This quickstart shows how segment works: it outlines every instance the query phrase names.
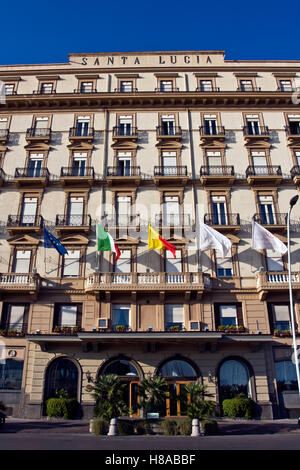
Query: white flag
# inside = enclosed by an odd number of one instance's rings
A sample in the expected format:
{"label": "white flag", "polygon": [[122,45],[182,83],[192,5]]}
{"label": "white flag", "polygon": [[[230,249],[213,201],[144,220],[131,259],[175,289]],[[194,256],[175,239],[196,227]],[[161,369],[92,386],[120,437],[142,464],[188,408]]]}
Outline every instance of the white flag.
{"label": "white flag", "polygon": [[252,249],[267,249],[284,254],[287,252],[287,246],[278,238],[270,232],[253,220],[252,227]]}
{"label": "white flag", "polygon": [[200,250],[215,249],[221,251],[223,258],[230,256],[232,243],[227,237],[221,234],[217,231],[205,224],[200,221],[200,231],[199,248]]}

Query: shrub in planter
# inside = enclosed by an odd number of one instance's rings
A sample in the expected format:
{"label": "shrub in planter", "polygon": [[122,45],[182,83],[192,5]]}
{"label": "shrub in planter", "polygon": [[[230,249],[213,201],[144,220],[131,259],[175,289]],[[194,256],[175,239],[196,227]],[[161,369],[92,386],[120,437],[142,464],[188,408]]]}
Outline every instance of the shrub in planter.
{"label": "shrub in planter", "polygon": [[186,436],[190,436],[192,431],[192,420],[190,419],[185,419],[183,420],[179,420],[177,424],[178,426],[179,434],[182,435]]}
{"label": "shrub in planter", "polygon": [[135,430],[134,428],[134,424],[124,420],[118,420],[118,431],[119,435],[133,435]]}
{"label": "shrub in planter", "polygon": [[179,432],[176,420],[171,420],[165,419],[167,420],[162,421],[162,425],[163,433],[166,435],[171,436],[178,435],[179,433]]}
{"label": "shrub in planter", "polygon": [[231,418],[242,417],[248,419],[252,419],[255,415],[255,402],[249,398],[241,397],[235,397],[237,398],[227,399],[223,400],[222,405],[224,415]]}
{"label": "shrub in planter", "polygon": [[51,398],[46,401],[46,412],[47,416],[52,417],[62,417],[65,419],[73,419],[77,416],[78,410],[78,403],[76,398]]}
{"label": "shrub in planter", "polygon": [[99,419],[92,419],[90,423],[90,431],[92,434],[99,435],[107,435],[109,429],[109,425],[105,420]]}
{"label": "shrub in planter", "polygon": [[145,420],[146,421],[139,421],[136,426],[136,433],[139,435],[145,435],[153,434],[153,432],[151,428],[151,426],[149,422]]}
{"label": "shrub in planter", "polygon": [[218,425],[217,421],[213,420],[202,420],[201,422],[200,420],[201,432],[205,435],[217,435],[218,433]]}

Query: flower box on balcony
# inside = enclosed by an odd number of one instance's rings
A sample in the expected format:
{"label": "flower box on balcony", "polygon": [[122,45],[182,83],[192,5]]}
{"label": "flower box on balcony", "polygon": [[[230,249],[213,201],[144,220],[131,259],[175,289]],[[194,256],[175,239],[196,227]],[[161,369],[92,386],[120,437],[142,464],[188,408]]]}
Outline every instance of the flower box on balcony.
{"label": "flower box on balcony", "polygon": [[8,330],[6,334],[7,337],[24,337],[25,335],[26,334],[22,331],[12,330]]}
{"label": "flower box on balcony", "polygon": [[275,329],[273,335],[277,337],[291,337],[292,335],[291,331],[287,330],[280,330],[282,331]]}
{"label": "flower box on balcony", "polygon": [[179,326],[174,325],[172,327],[171,325],[168,329],[169,332],[179,332],[181,331],[181,327],[178,325]]}
{"label": "flower box on balcony", "polygon": [[54,333],[62,334],[66,335],[70,335],[77,334],[79,330],[78,326],[70,327],[72,326],[65,326],[59,327],[61,326],[56,326],[54,329]]}
{"label": "flower box on balcony", "polygon": [[118,332],[126,332],[127,330],[126,325],[116,325],[115,330]]}

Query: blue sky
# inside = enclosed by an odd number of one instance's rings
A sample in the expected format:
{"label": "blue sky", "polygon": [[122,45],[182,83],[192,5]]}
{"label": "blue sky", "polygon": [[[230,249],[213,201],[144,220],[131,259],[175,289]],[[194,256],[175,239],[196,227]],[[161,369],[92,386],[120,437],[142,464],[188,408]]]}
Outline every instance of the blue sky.
{"label": "blue sky", "polygon": [[266,60],[283,59],[300,60],[299,31],[300,3],[296,4],[290,3],[285,5],[277,0],[243,2],[239,0],[220,1],[182,0],[160,1],[112,0],[108,1],[82,0],[22,1],[16,0],[12,2],[2,2],[0,9],[2,46],[0,50],[0,64],[60,63],[68,61],[68,52],[104,52],[204,50],[225,50],[227,59],[236,60]]}

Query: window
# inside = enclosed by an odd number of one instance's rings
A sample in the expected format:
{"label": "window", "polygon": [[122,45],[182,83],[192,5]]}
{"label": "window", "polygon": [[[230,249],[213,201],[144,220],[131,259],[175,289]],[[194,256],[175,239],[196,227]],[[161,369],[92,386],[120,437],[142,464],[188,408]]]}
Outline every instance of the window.
{"label": "window", "polygon": [[15,91],[15,84],[5,84],[4,87],[4,91],[5,95],[13,95]]}
{"label": "window", "polygon": [[118,273],[130,273],[131,271],[131,250],[120,250],[121,254],[114,266],[114,271]]}
{"label": "window", "polygon": [[267,267],[268,271],[272,271],[275,272],[279,271],[283,271],[284,269],[282,257],[283,256],[279,253],[277,253],[272,250],[266,250]]}
{"label": "window", "polygon": [[289,331],[290,329],[290,320],[289,305],[279,304],[273,304],[271,305],[271,309],[273,324],[273,329],[281,331]]}
{"label": "window", "polygon": [[122,136],[128,136],[132,135],[132,121],[133,119],[131,115],[127,115],[129,116],[120,116],[119,119],[119,135]]}
{"label": "window", "polygon": [[41,169],[43,164],[44,154],[42,154],[30,153],[28,163],[28,171],[27,173],[28,177],[37,177],[41,176]]}
{"label": "window", "polygon": [[200,90],[204,92],[211,91],[213,91],[213,85],[212,80],[200,80]]}
{"label": "window", "polygon": [[0,118],[0,138],[3,137],[5,137],[7,134],[7,128],[8,122],[8,118],[4,117],[5,118]]}
{"label": "window", "polygon": [[167,331],[170,327],[174,326],[178,326],[181,330],[183,328],[184,322],[184,309],[183,305],[178,305],[166,304],[165,307],[165,323]]}
{"label": "window", "polygon": [[254,171],[256,175],[264,174],[268,174],[268,169],[267,164],[266,155],[264,151],[251,151],[251,154],[252,164],[254,168]]}
{"label": "window", "polygon": [[40,93],[43,94],[49,94],[53,93],[54,85],[53,83],[41,83],[40,88]]}
{"label": "window", "polygon": [[93,92],[93,82],[81,82],[80,85],[80,92],[83,93],[88,93]]}
{"label": "window", "polygon": [[65,390],[70,398],[78,398],[78,370],[74,362],[69,359],[64,357],[60,357],[52,361],[47,369],[45,385],[45,395],[44,399],[56,397],[56,392],[59,390]]}
{"label": "window", "polygon": [[273,196],[259,196],[259,206],[261,221],[261,223],[267,225],[271,225],[275,224],[275,216],[274,205]]}
{"label": "window", "polygon": [[240,90],[243,91],[253,91],[253,84],[251,80],[240,80]]}
{"label": "window", "polygon": [[29,197],[24,197],[23,202],[21,220],[21,225],[24,226],[32,226],[36,225],[37,221],[37,217],[38,198],[34,197],[33,198]]}
{"label": "window", "polygon": [[176,250],[175,252],[176,258],[174,258],[172,253],[168,250],[165,253],[165,272],[168,273],[181,273],[183,272],[182,265],[182,255],[181,250]]}
{"label": "window", "polygon": [[224,361],[220,368],[219,373],[220,401],[221,405],[224,399],[230,399],[242,394],[246,397],[250,397],[250,376],[249,371],[245,364],[238,360],[233,359]]}
{"label": "window", "polygon": [[237,326],[237,307],[234,305],[221,305],[220,308],[219,312],[220,316],[220,324],[224,326],[228,326],[230,325]]}
{"label": "window", "polygon": [[278,389],[280,392],[288,390],[298,390],[297,379],[296,365],[292,361],[288,360],[276,362],[275,361],[276,382],[277,380]]}
{"label": "window", "polygon": [[160,91],[165,92],[172,92],[173,90],[173,81],[171,80],[161,80],[160,83]]}
{"label": "window", "polygon": [[54,311],[54,327],[76,327],[81,328],[82,312],[82,304],[56,304]]}
{"label": "window", "polygon": [[36,137],[40,137],[47,136],[48,134],[48,126],[49,118],[47,117],[37,117],[35,118],[34,129],[34,136]]}
{"label": "window", "polygon": [[180,208],[179,197],[177,196],[165,196],[164,199],[164,209],[163,216],[164,214],[163,221],[164,225],[169,226],[176,226],[180,225],[181,221],[180,220]]}
{"label": "window", "polygon": [[87,157],[87,153],[85,152],[76,152],[73,154],[72,169],[72,175],[75,176],[86,176]]}
{"label": "window", "polygon": [[6,302],[3,306],[3,313],[1,323],[1,329],[14,330],[19,332],[26,331],[27,327],[29,307],[29,304],[6,304]]}
{"label": "window", "polygon": [[29,273],[30,271],[31,254],[31,250],[16,250],[14,259],[13,272],[16,273],[23,273],[21,274]]}
{"label": "window", "polygon": [[63,274],[62,272],[63,277],[77,277],[79,276],[80,260],[80,250],[68,250],[68,254],[63,255]]}
{"label": "window", "polygon": [[300,115],[289,115],[288,118],[288,120],[290,132],[293,135],[299,135],[300,133]]}
{"label": "window", "polygon": [[300,169],[300,151],[295,151],[295,155],[296,163]]}
{"label": "window", "polygon": [[221,152],[219,151],[214,152],[212,151],[207,151],[206,155],[207,161],[207,165],[209,168],[216,167],[221,167],[222,165],[222,159]]}
{"label": "window", "polygon": [[257,115],[247,115],[246,118],[246,125],[248,133],[248,135],[260,135],[261,131],[260,130],[260,125],[259,116]]}
{"label": "window", "polygon": [[163,175],[177,175],[177,156],[176,152],[171,152],[163,151],[162,154],[162,169]]}
{"label": "window", "polygon": [[131,174],[131,165],[132,153],[130,152],[118,152],[117,157],[117,167],[118,175],[121,176],[130,176]]}
{"label": "window", "polygon": [[90,121],[90,117],[88,116],[78,116],[76,123],[76,136],[88,136],[89,134]]}
{"label": "window", "polygon": [[292,91],[292,84],[291,80],[279,80],[279,86],[281,91]]}
{"label": "window", "polygon": [[117,225],[126,226],[127,226],[130,220],[131,208],[131,197],[129,196],[117,196],[116,201],[116,207]]}
{"label": "window", "polygon": [[175,135],[175,116],[173,115],[163,115],[161,118],[161,127],[162,135]]}
{"label": "window", "polygon": [[19,360],[11,359],[5,359],[4,363],[0,362],[0,390],[21,390],[22,382],[23,368],[24,362]]}
{"label": "window", "polygon": [[132,92],[133,90],[133,82],[131,81],[120,81],[120,92]]}
{"label": "window", "polygon": [[114,330],[117,326],[123,326],[127,329],[129,329],[130,321],[130,306],[128,305],[113,305],[112,309],[112,317]]}
{"label": "window", "polygon": [[226,201],[226,197],[224,196],[212,196],[211,200],[212,212],[212,219],[213,225],[227,225],[227,214]]}
{"label": "window", "polygon": [[217,133],[217,116],[215,115],[204,115],[203,118],[204,127],[205,135],[216,135]]}
{"label": "window", "polygon": [[218,277],[232,277],[233,275],[233,267],[232,258],[230,257],[222,258],[216,253],[216,272]]}
{"label": "window", "polygon": [[68,220],[68,225],[73,226],[80,226],[83,224],[84,204],[84,198],[82,197],[70,197],[69,203]]}

